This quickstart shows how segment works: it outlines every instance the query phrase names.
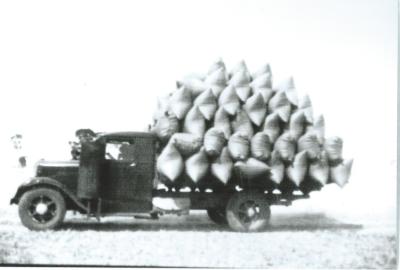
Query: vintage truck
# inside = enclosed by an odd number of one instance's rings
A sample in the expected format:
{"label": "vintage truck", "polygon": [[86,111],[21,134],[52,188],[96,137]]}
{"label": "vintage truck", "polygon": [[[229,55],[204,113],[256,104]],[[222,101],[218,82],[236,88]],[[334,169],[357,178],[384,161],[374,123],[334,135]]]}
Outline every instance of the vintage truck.
{"label": "vintage truck", "polygon": [[[156,172],[157,138],[154,134],[143,132],[118,132],[116,133],[105,133],[96,137],[93,141],[83,143],[80,160],[72,160],[60,162],[40,161],[36,167],[36,175],[20,186],[10,203],[19,205],[19,214],[22,224],[32,230],[43,230],[54,229],[62,224],[67,210],[77,211],[90,217],[99,218],[112,215],[142,217],[157,219],[160,214],[173,213],[177,214],[188,213],[190,209],[207,210],[210,219],[219,224],[228,224],[230,228],[236,231],[250,232],[264,230],[269,224],[271,205],[290,205],[292,201],[297,199],[308,198],[308,194],[277,194],[266,190],[255,181],[248,181],[239,171],[235,171],[233,180],[229,186],[222,189],[186,191],[157,188],[158,176]],[[182,206],[178,209],[163,208],[162,202],[169,200],[177,202]],[[161,206],[154,203],[161,202]]]}

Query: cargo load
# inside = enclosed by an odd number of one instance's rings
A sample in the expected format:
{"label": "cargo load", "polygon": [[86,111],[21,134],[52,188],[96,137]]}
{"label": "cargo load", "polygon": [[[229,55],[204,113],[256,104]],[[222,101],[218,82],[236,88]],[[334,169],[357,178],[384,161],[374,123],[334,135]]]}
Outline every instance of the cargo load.
{"label": "cargo load", "polygon": [[[152,130],[163,143],[164,149],[158,158],[161,163],[158,167],[158,172],[165,176],[160,179],[168,186],[180,177],[189,178],[189,186],[195,187],[197,183],[210,183],[209,188],[214,187],[208,179],[213,179],[223,185],[233,183],[237,170],[244,177],[258,179],[262,174],[268,186],[285,192],[298,190],[308,193],[314,190],[318,190],[326,184],[334,183],[342,187],[347,183],[351,173],[352,161],[343,158],[343,140],[335,136],[325,137],[325,121],[323,116],[314,117],[311,99],[308,95],[299,96],[292,77],[276,83],[273,79],[270,64],[265,64],[252,73],[245,62],[240,60],[229,72],[223,60],[218,58],[203,75],[189,76],[177,81],[178,88],[169,94],[159,99]],[[171,169],[169,164],[176,164],[177,168]]]}

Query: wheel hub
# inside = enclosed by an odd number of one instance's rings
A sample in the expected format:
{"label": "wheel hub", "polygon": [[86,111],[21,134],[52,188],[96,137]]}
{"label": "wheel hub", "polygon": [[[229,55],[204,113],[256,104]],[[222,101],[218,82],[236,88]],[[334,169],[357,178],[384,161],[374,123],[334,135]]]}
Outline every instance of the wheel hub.
{"label": "wheel hub", "polygon": [[253,207],[251,207],[247,209],[247,216],[251,218],[255,216],[256,214],[256,209]]}
{"label": "wheel hub", "polygon": [[267,227],[270,216],[270,206],[267,199],[265,195],[257,192],[247,191],[242,191],[235,194],[230,198],[226,207],[227,219],[229,226],[233,229],[237,231],[250,232],[261,231]]}
{"label": "wheel hub", "polygon": [[254,201],[250,200],[241,204],[239,208],[239,215],[243,223],[250,223],[258,219],[260,210],[259,207]]}
{"label": "wheel hub", "polygon": [[46,204],[42,203],[38,203],[36,206],[36,210],[35,208],[36,213],[38,213],[40,215],[44,215],[48,210],[48,208]]}

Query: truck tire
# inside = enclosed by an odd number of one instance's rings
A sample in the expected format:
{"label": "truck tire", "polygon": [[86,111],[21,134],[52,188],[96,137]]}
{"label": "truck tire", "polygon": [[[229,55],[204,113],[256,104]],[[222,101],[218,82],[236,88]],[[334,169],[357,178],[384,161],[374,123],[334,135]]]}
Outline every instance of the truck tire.
{"label": "truck tire", "polygon": [[231,228],[236,231],[243,232],[256,232],[264,230],[269,224],[270,217],[271,213],[270,210],[270,206],[268,202],[262,193],[254,192],[245,191],[236,193],[229,199],[226,210],[226,215],[228,223]]}
{"label": "truck tire", "polygon": [[66,205],[64,197],[58,191],[48,188],[39,188],[28,191],[24,193],[19,203],[19,214],[22,224],[31,230],[45,230],[54,229],[62,223],[64,219],[66,211]]}
{"label": "truck tire", "polygon": [[225,225],[228,223],[226,217],[226,213],[224,209],[214,208],[209,208],[208,210],[207,208],[207,213],[210,219],[215,223],[221,225]]}

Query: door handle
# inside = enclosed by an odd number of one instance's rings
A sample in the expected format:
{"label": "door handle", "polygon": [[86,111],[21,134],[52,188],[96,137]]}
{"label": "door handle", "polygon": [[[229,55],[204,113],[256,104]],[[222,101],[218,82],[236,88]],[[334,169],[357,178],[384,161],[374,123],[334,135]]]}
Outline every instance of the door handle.
{"label": "door handle", "polygon": [[134,162],[130,164],[130,167],[135,167],[136,165],[136,163]]}

